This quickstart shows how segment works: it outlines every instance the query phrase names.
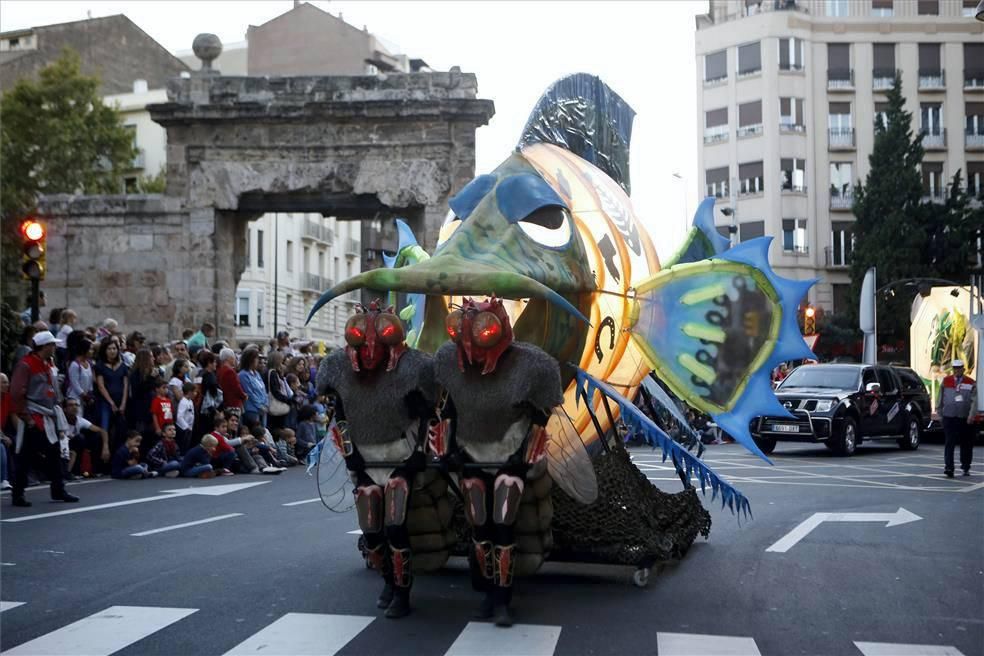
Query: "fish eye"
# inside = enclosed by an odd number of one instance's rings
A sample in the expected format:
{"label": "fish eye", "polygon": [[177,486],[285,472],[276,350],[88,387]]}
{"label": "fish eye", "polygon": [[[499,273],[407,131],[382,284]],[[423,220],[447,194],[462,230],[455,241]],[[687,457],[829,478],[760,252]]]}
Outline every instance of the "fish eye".
{"label": "fish eye", "polygon": [[453,310],[446,318],[446,330],[448,335],[454,342],[458,342],[460,339],[463,314],[461,310]]}
{"label": "fish eye", "polygon": [[348,345],[354,347],[359,347],[366,343],[366,320],[364,315],[354,315],[347,321],[345,329],[345,340]]}
{"label": "fish eye", "polygon": [[567,209],[556,205],[547,205],[536,210],[523,219],[517,222],[519,226],[526,235],[541,245],[554,248],[565,247],[571,240],[571,226],[570,217]]}
{"label": "fish eye", "polygon": [[475,318],[472,324],[472,339],[480,348],[491,348],[500,342],[503,336],[503,329],[502,324],[498,317],[491,312],[480,312]]}
{"label": "fish eye", "polygon": [[404,338],[403,327],[401,322],[395,315],[389,314],[381,314],[376,318],[375,323],[376,333],[383,344],[387,346],[394,346],[400,344]]}

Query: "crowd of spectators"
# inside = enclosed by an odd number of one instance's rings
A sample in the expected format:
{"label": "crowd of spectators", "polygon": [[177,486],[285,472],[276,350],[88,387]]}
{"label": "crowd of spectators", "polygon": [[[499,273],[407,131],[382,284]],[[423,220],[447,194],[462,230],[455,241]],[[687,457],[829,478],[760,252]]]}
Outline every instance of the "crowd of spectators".
{"label": "crowd of spectators", "polygon": [[[55,335],[57,347],[50,363],[67,430],[59,431],[62,473],[65,479],[107,476],[122,479],[184,476],[206,478],[239,474],[279,474],[287,467],[304,463],[307,455],[325,433],[327,420],[324,399],[318,396],[314,383],[320,356],[311,342],[292,342],[286,330],[266,344],[242,344],[238,349],[216,338],[216,327],[206,321],[197,332],[188,330],[176,341],[151,341],[138,331],[124,333],[116,320],[106,319],[97,327],[81,327],[78,314],[69,308],[51,311],[48,322],[39,321],[25,325],[11,365],[12,377],[0,374],[0,439],[0,473],[3,489],[10,489],[19,437],[23,437],[23,423],[10,404],[10,384],[18,385],[17,366],[23,357],[34,350],[39,334]],[[46,468],[31,463],[29,477],[39,482]]]}

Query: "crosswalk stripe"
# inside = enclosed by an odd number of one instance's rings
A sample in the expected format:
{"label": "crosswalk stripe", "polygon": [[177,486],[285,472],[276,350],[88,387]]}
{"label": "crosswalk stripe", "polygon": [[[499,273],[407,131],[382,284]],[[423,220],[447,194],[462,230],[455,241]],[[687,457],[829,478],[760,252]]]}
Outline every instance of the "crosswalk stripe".
{"label": "crosswalk stripe", "polygon": [[108,656],[198,611],[197,609],[123,606],[114,606],[87,617],[6,651],[5,655],[85,654],[89,656]]}
{"label": "crosswalk stripe", "polygon": [[0,601],[0,612],[6,611],[17,607],[25,604],[25,602]]}
{"label": "crosswalk stripe", "polygon": [[959,650],[952,646],[912,644],[865,642],[854,641],[855,646],[866,656],[964,656]]}
{"label": "crosswalk stripe", "polygon": [[444,656],[498,656],[502,654],[522,654],[526,656],[552,656],[561,632],[561,626],[516,624],[506,631],[491,623],[469,622]]}
{"label": "crosswalk stripe", "polygon": [[287,654],[294,656],[331,656],[336,653],[368,626],[376,618],[367,616],[297,613],[288,613],[227,652],[225,656],[252,654],[267,654],[272,656]]}
{"label": "crosswalk stripe", "polygon": [[134,537],[141,537],[179,529],[218,521],[243,515],[243,513],[232,513],[179,524],[167,526],[155,529],[129,534]]}
{"label": "crosswalk stripe", "polygon": [[723,636],[700,634],[666,633],[658,632],[657,637],[657,653],[661,656],[701,656],[707,654],[714,654],[718,656],[761,656],[754,639],[746,637]]}

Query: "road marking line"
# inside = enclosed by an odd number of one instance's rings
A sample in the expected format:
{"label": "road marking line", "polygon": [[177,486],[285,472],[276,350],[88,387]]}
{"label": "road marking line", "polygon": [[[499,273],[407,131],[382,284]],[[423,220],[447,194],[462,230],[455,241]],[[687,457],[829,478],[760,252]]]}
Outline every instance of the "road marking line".
{"label": "road marking line", "polygon": [[506,631],[488,622],[469,622],[444,656],[498,656],[502,654],[522,654],[526,656],[553,656],[561,631],[561,626],[515,624]]}
{"label": "road marking line", "polygon": [[895,513],[815,513],[801,523],[779,540],[766,549],[766,552],[784,553],[794,546],[816,528],[824,522],[887,522],[886,528],[921,520],[922,518],[901,507]]}
{"label": "road marking line", "polygon": [[367,616],[356,616],[301,613],[288,613],[227,652],[225,656],[262,653],[263,654],[290,654],[296,656],[330,656],[336,653],[366,628],[376,618]]}
{"label": "road marking line", "polygon": [[179,529],[213,522],[235,517],[242,516],[244,513],[232,513],[213,517],[164,527],[131,534],[130,535],[134,537],[141,537]]}
{"label": "road marking line", "polygon": [[958,491],[962,493],[974,491],[979,489],[984,488],[984,482],[983,482],[972,485],[969,485]]}
{"label": "road marking line", "polygon": [[23,605],[27,602],[0,601],[0,612],[6,611]]}
{"label": "road marking line", "polygon": [[108,656],[194,613],[198,609],[124,606],[113,606],[100,612],[46,634],[12,649],[5,651],[5,655],[85,654],[89,656]]}
{"label": "road marking line", "polygon": [[282,504],[282,506],[288,507],[312,503],[321,501],[321,497],[316,497],[318,498],[314,498],[297,501]]}
{"label": "road marking line", "polygon": [[347,532],[347,534],[352,535],[360,535],[364,532],[360,529],[356,529],[358,530],[352,530]]}
{"label": "road marking line", "polygon": [[724,636],[696,634],[668,633],[657,632],[657,653],[661,656],[701,656],[712,653],[716,656],[761,656],[754,639],[746,637]]}
{"label": "road marking line", "polygon": [[952,646],[912,644],[862,642],[854,641],[854,645],[866,656],[964,656],[959,650]]}

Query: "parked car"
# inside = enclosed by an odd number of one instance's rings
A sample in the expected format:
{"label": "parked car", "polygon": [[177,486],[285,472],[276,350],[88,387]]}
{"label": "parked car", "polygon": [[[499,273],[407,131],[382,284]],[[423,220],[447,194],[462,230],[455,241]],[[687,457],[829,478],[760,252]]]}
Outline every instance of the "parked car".
{"label": "parked car", "polygon": [[893,440],[903,449],[916,450],[931,419],[930,400],[927,390],[917,374],[907,367],[853,364],[817,364],[798,367],[784,379],[775,392],[780,402],[793,417],[766,416],[753,419],[750,428],[757,445],[765,453],[771,453],[779,441],[822,443],[840,455],[850,456],[863,442]]}

